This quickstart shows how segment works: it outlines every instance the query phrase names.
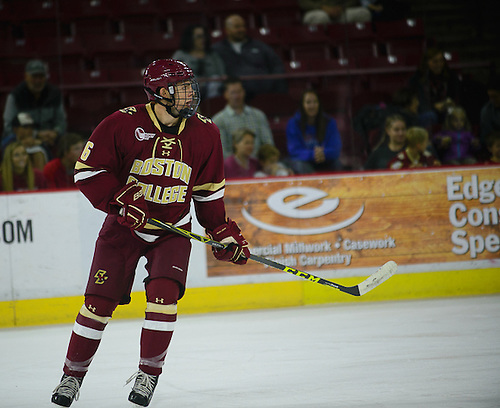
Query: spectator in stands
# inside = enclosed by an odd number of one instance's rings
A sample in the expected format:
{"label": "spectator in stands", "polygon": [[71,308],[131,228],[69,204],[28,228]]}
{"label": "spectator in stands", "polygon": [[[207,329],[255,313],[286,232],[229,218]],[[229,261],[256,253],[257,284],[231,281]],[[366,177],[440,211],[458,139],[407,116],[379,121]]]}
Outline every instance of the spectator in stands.
{"label": "spectator in stands", "polygon": [[471,131],[471,127],[466,112],[462,107],[457,106],[449,109],[441,132],[435,134],[433,143],[443,163],[450,165],[465,165],[477,163],[475,156],[480,149],[480,144],[479,140]]}
{"label": "spectator in stands", "polygon": [[487,142],[487,148],[489,152],[489,158],[483,164],[496,165],[500,165],[500,131],[494,131],[486,138]]}
{"label": "spectator in stands", "polygon": [[1,175],[0,180],[0,191],[8,192],[19,191],[34,190],[46,188],[46,181],[43,175],[42,171],[33,168],[25,147],[21,141],[15,141],[7,146],[5,150],[0,168]]}
{"label": "spectator in stands", "polygon": [[439,160],[428,151],[427,147],[429,143],[429,134],[427,130],[421,127],[412,127],[407,130],[406,134],[407,142],[407,146],[404,150],[397,154],[395,158],[389,162],[389,168],[393,170],[439,166],[440,164]]}
{"label": "spectator in stands", "polygon": [[388,107],[388,111],[392,114],[400,114],[404,119],[407,127],[418,126],[419,122],[418,114],[419,106],[419,100],[417,95],[415,91],[408,87],[404,87],[397,90],[392,96],[392,101]]}
{"label": "spectator in stands", "polygon": [[47,81],[48,72],[45,63],[40,60],[31,60],[26,64],[25,71],[25,79],[9,94],[7,98],[3,115],[4,125],[3,137],[8,137],[13,131],[13,121],[20,112],[28,113],[34,121],[34,128],[36,132],[36,138],[42,142],[42,147],[46,150],[49,160],[55,152],[59,136],[66,132],[66,114],[64,108],[62,94],[58,88]]}
{"label": "spectator in stands", "polygon": [[487,85],[487,90],[489,101],[482,107],[480,115],[480,138],[483,145],[486,146],[487,142],[487,138],[493,131],[500,131],[500,75],[494,75],[489,81]]}
{"label": "spectator in stands", "polygon": [[202,98],[211,98],[220,95],[222,86],[221,81],[213,81],[201,82],[200,79],[206,78],[221,77],[225,75],[225,69],[223,61],[217,53],[212,50],[209,32],[205,26],[197,24],[189,26],[183,32],[180,43],[180,49],[173,54],[172,58],[183,61],[190,66],[200,82]]}
{"label": "spectator in stands", "polygon": [[287,145],[290,161],[290,165],[295,173],[300,174],[338,170],[341,168],[339,158],[342,145],[341,139],[336,121],[325,113],[320,100],[316,91],[310,89],[303,92],[300,102],[299,109],[292,118],[288,121],[286,129]]}
{"label": "spectator in stands", "polygon": [[224,83],[224,97],[227,103],[224,109],[214,115],[212,119],[219,128],[220,132],[223,150],[224,158],[229,157],[233,152],[233,139],[232,135],[235,130],[242,128],[247,128],[253,131],[256,137],[252,156],[256,157],[257,152],[261,145],[267,143],[274,145],[272,133],[265,113],[258,109],[250,106],[245,103],[245,90],[240,79],[235,77],[228,77]]}
{"label": "spectator in stands", "polygon": [[224,170],[226,179],[235,178],[251,178],[260,168],[258,160],[254,157],[252,155],[255,143],[255,133],[249,129],[241,128],[233,132],[233,154],[228,157],[224,160]]}
{"label": "spectator in stands", "polygon": [[419,118],[420,126],[424,127],[429,130],[433,130],[434,127],[443,123],[447,109],[452,107],[460,103],[461,95],[461,84],[458,75],[448,66],[442,49],[435,47],[427,49],[422,58],[421,62],[414,75],[410,78],[409,85],[416,91],[419,101]]}
{"label": "spectator in stands", "polygon": [[41,145],[42,144],[41,140],[35,137],[35,132],[33,128],[34,122],[31,116],[25,112],[19,112],[12,122],[13,133],[3,139],[0,147],[0,151],[3,151],[7,145],[17,140],[21,142],[25,147],[33,167],[42,170],[47,161],[47,156],[45,150]]}
{"label": "spectator in stands", "polygon": [[252,75],[260,75],[283,74],[285,71],[284,65],[281,59],[271,47],[261,41],[251,38],[247,34],[247,30],[245,20],[239,15],[234,14],[229,16],[225,19],[225,38],[214,44],[213,48],[220,56],[224,62],[227,75],[241,77],[244,81],[244,86],[249,101],[255,94],[277,92],[287,92],[287,85],[285,79],[258,79],[244,80],[243,76]]}
{"label": "spectator in stands", "polygon": [[377,145],[369,156],[364,166],[365,170],[387,169],[389,162],[393,159],[405,148],[406,142],[406,124],[402,115],[394,114],[386,118],[382,137],[378,145]]}
{"label": "spectator in stands", "polygon": [[298,0],[298,5],[304,13],[303,18],[303,23],[309,25],[314,25],[336,23],[343,23],[366,22],[371,21],[371,12],[369,8],[362,5],[360,1],[356,0]]}
{"label": "spectator in stands", "polygon": [[43,172],[49,188],[70,188],[75,186],[73,177],[75,164],[80,156],[86,140],[81,135],[74,133],[67,133],[62,137],[59,145],[60,147],[59,157],[52,160],[45,165]]}
{"label": "spectator in stands", "polygon": [[255,177],[287,176],[293,175],[293,170],[287,167],[284,163],[280,162],[280,153],[279,149],[272,145],[268,144],[263,144],[259,149],[257,155],[261,170],[257,171],[254,176]]}

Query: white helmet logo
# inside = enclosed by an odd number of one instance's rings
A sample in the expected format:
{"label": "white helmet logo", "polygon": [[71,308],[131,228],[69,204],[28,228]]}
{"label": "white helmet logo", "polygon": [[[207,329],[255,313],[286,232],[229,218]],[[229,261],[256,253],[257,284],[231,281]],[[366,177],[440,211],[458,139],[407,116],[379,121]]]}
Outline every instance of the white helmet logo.
{"label": "white helmet logo", "polygon": [[140,127],[137,127],[135,131],[135,138],[136,136],[137,140],[142,141],[148,140],[155,137],[157,135],[154,133],[148,133],[144,131],[145,130]]}

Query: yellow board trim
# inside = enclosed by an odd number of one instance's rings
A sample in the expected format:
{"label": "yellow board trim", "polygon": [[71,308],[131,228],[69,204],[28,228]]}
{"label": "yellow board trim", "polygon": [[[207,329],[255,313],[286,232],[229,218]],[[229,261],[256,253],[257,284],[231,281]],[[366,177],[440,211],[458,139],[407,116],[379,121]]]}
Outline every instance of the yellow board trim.
{"label": "yellow board trim", "polygon": [[[405,274],[397,274],[370,292],[361,297],[354,297],[325,286],[301,280],[285,282],[220,286],[216,287],[189,288],[185,296],[178,304],[179,314],[186,314],[311,305],[346,302],[402,300],[407,299],[483,295],[500,293],[500,271],[496,268]],[[0,302],[0,327],[5,327],[69,323],[73,322],[83,302],[83,296],[9,301]],[[146,299],[143,292],[133,292],[131,305],[117,307],[112,319],[135,318],[143,318],[146,307]],[[345,286],[351,286],[361,282],[363,277],[335,279],[335,282]]]}

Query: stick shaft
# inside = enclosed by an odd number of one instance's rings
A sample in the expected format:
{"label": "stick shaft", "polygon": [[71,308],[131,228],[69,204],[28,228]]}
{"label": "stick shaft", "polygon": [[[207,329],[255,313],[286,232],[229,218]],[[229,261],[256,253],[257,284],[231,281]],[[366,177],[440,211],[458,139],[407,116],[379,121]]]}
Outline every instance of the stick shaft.
{"label": "stick shaft", "polygon": [[[362,295],[387,279],[395,272],[394,262],[389,262],[379,269],[375,274],[371,276],[359,285],[347,287],[303,271],[293,268],[287,266],[266,258],[251,254],[249,258],[250,259],[274,268],[294,275],[312,282],[320,284],[334,288],[346,293],[356,296]],[[150,218],[147,223],[160,228],[206,244],[218,249],[223,249],[227,246],[222,243],[175,226],[174,225]],[[360,291],[360,287],[364,288]],[[392,263],[389,268],[389,263]]]}

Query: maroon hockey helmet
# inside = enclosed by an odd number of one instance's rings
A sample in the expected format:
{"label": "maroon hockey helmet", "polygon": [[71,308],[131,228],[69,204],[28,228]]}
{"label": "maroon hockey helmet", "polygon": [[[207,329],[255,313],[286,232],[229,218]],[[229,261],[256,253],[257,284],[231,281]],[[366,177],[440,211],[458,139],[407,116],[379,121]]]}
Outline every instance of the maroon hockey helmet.
{"label": "maroon hockey helmet", "polygon": [[[188,118],[196,112],[200,102],[200,92],[198,83],[191,68],[181,61],[173,59],[160,59],[152,62],[146,69],[144,73],[144,89],[149,101],[166,101],[165,109],[173,116],[180,116]],[[180,82],[184,82],[189,81],[192,91],[192,96],[189,98],[180,94],[175,85]],[[179,115],[174,115],[171,110],[175,105],[177,99],[183,98],[191,100],[182,107],[176,107],[179,111]],[[165,98],[159,95],[160,88],[165,88],[169,94],[171,98]]]}

